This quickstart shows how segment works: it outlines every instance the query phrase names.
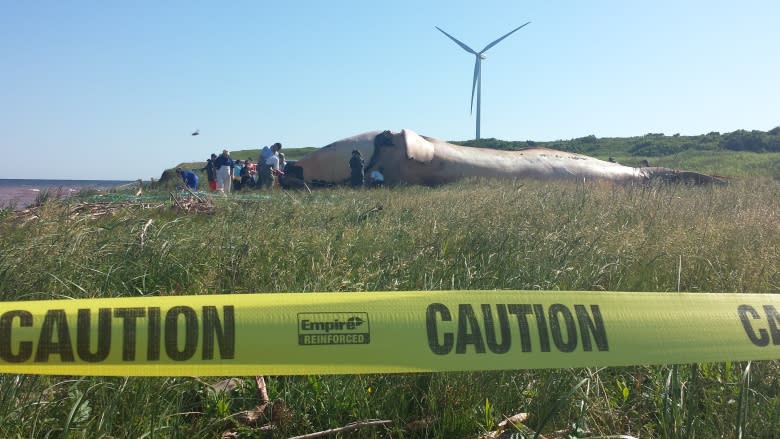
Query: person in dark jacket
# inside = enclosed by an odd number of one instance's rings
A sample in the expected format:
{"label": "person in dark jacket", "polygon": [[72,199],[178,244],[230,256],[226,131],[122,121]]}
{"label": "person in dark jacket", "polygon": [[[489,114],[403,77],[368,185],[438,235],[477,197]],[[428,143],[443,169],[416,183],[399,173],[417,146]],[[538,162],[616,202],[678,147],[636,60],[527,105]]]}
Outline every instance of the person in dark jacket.
{"label": "person in dark jacket", "polygon": [[254,181],[251,174],[251,169],[248,162],[246,160],[242,166],[239,174],[240,178],[240,187],[245,187],[249,188],[254,186]]}
{"label": "person in dark jacket", "polygon": [[364,183],[364,161],[361,152],[356,149],[352,151],[352,156],[349,163],[351,174],[350,182],[352,187],[362,187]]}
{"label": "person in dark jacket", "polygon": [[233,161],[230,157],[228,150],[225,149],[219,157],[214,161],[217,174],[217,191],[225,193],[229,193],[231,189]]}
{"label": "person in dark jacket", "polygon": [[205,168],[201,168],[201,171],[206,171],[209,189],[212,193],[217,190],[216,172],[215,162],[217,158],[216,154],[212,153],[211,158],[207,160]]}

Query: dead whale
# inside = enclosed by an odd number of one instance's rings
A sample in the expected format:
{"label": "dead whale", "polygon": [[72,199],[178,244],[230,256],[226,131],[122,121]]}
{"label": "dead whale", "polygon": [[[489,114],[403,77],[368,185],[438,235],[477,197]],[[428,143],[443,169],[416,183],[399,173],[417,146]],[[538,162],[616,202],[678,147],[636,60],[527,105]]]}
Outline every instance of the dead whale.
{"label": "dead whale", "polygon": [[579,154],[544,148],[530,148],[511,151],[461,146],[418,134],[408,129],[399,132],[383,131],[366,132],[334,142],[312,152],[299,160],[288,171],[293,177],[311,184],[333,185],[346,183],[351,175],[348,163],[353,150],[359,150],[365,159],[367,172],[380,167],[384,169],[385,183],[389,185],[400,184],[438,185],[452,182],[469,177],[494,177],[527,178],[546,180],[604,180],[622,183],[646,182],[657,179],[673,182],[687,182],[699,184],[725,182],[722,178],[689,171],[683,171],[660,167],[632,167]]}

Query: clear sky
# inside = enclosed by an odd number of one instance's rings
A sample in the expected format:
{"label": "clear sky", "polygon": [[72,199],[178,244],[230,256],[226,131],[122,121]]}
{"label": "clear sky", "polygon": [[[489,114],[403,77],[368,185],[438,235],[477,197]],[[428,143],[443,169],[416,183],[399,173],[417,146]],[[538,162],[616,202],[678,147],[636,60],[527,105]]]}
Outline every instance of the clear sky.
{"label": "clear sky", "polygon": [[287,148],[321,145],[368,130],[407,129],[445,140],[467,140],[475,137],[475,116],[468,113],[474,58],[435,29],[437,25],[477,51],[527,20],[530,24],[489,50],[482,66],[482,138],[544,141],[588,136],[617,137],[656,133],[692,135],[747,129],[769,130],[780,124],[780,3],[776,0],[719,0],[463,1],[459,0],[329,1],[48,1],[0,0],[0,148],[4,161],[0,178],[117,179],[158,178],[164,168],[183,162],[205,160],[211,152],[253,148],[279,141]]}

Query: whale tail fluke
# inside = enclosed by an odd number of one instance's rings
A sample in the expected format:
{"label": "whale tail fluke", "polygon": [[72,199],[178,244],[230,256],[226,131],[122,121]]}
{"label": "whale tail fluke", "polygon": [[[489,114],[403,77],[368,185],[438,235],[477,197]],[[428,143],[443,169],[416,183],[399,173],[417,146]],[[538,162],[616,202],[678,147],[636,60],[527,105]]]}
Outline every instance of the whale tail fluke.
{"label": "whale tail fluke", "polygon": [[716,175],[710,175],[692,171],[677,170],[660,167],[647,167],[642,169],[647,180],[654,181],[660,181],[666,183],[677,183],[701,185],[708,184],[728,184],[730,179],[727,177]]}

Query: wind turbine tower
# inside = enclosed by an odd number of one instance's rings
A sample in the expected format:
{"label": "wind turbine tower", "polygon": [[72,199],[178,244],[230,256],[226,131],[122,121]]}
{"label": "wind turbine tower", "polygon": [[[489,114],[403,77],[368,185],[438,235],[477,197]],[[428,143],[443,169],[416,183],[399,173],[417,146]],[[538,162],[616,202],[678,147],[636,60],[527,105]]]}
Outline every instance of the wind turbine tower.
{"label": "wind turbine tower", "polygon": [[466,51],[474,55],[476,59],[475,61],[471,100],[471,110],[473,113],[474,101],[474,95],[476,90],[477,103],[476,124],[476,139],[480,140],[480,127],[481,105],[481,61],[486,58],[485,52],[512,34],[530,23],[531,22],[527,22],[492,42],[479,52],[475,51],[440,28],[435,27],[441,32],[457,44]]}

